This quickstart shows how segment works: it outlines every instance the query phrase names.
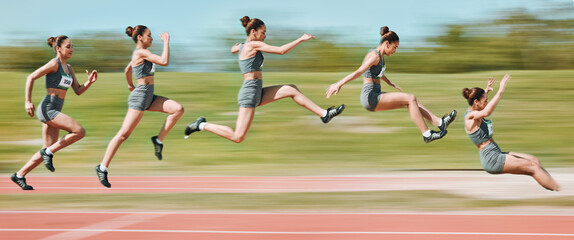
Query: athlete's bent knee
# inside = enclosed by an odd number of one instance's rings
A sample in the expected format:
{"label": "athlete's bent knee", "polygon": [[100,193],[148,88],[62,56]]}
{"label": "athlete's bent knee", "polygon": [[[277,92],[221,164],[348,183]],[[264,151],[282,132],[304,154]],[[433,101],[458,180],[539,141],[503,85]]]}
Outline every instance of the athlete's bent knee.
{"label": "athlete's bent knee", "polygon": [[237,135],[239,136],[235,136],[230,140],[236,143],[240,143],[244,141],[246,138],[246,136],[244,135]]}
{"label": "athlete's bent knee", "polygon": [[81,138],[85,137],[86,133],[86,132],[85,128],[81,127],[80,128],[79,130],[74,132],[75,134]]}

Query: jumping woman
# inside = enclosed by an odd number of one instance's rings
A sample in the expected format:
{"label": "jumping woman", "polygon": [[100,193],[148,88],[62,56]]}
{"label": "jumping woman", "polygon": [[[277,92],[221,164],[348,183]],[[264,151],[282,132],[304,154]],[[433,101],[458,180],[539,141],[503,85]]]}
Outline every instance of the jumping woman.
{"label": "jumping woman", "polygon": [[493,174],[509,173],[527,175],[531,176],[541,185],[548,190],[559,191],[561,187],[541,165],[538,159],[534,156],[522,153],[512,152],[502,152],[492,137],[493,133],[492,121],[485,118],[491,115],[498,104],[506,88],[507,83],[510,79],[510,75],[505,75],[501,81],[499,89],[492,101],[488,102],[488,94],[493,88],[494,78],[490,78],[485,91],[483,88],[476,87],[471,89],[465,88],[462,91],[463,97],[467,100],[469,107],[466,111],[464,118],[465,130],[471,140],[478,148],[482,165],[486,172]]}
{"label": "jumping woman", "polygon": [[[38,107],[36,114],[38,118],[42,123],[43,147],[40,151],[34,154],[31,158],[18,172],[13,174],[11,179],[24,190],[33,190],[33,186],[27,185],[25,176],[42,162],[43,162],[49,171],[54,172],[53,157],[55,153],[64,148],[81,139],[85,136],[85,130],[79,123],[69,116],[61,112],[66,95],[67,89],[71,87],[77,95],[83,94],[97,79],[97,71],[93,70],[90,74],[87,69],[88,80],[84,84],[80,85],[71,66],[65,62],[72,57],[73,51],[73,45],[71,39],[64,35],[48,38],[48,45],[53,48],[56,53],[56,57],[35,71],[27,77],[25,92],[25,107],[27,112],[30,117],[34,117],[35,107],[31,100],[34,81],[44,75],[47,94]],[[64,130],[70,132],[62,138],[58,140],[60,130]]]}
{"label": "jumping woman", "polygon": [[290,97],[298,104],[314,113],[321,118],[323,123],[327,123],[334,117],[341,113],[345,108],[344,104],[336,108],[332,106],[326,110],[321,108],[300,92],[296,86],[292,84],[262,87],[262,74],[261,67],[263,63],[263,56],[262,52],[274,54],[285,54],[289,52],[301,43],[310,39],[314,39],[314,36],[306,34],[295,40],[280,47],[268,45],[264,41],[266,37],[266,27],[263,21],[257,18],[251,19],[247,16],[240,19],[244,28],[248,37],[244,43],[237,44],[230,49],[233,54],[239,53],[239,66],[242,72],[244,80],[238,95],[239,111],[235,131],[229,127],[206,122],[205,117],[200,117],[194,122],[188,125],[185,130],[185,134],[188,135],[194,132],[204,130],[208,131],[237,143],[244,141],[253,120],[255,108],[278,100],[283,98]]}
{"label": "jumping woman", "polygon": [[[136,48],[132,55],[131,61],[125,69],[125,74],[128,84],[128,88],[131,92],[128,99],[128,111],[120,130],[110,142],[108,146],[102,162],[95,169],[101,184],[109,188],[111,185],[108,181],[107,176],[108,172],[107,169],[113,157],[122,143],[127,140],[142,118],[145,111],[150,111],[168,113],[166,120],[160,130],[158,135],[151,137],[151,141],[154,147],[155,154],[158,159],[162,160],[163,141],[168,133],[180,118],[184,112],[183,106],[173,100],[162,96],[154,95],[154,81],[155,65],[168,66],[169,62],[169,42],[170,38],[169,33],[165,32],[160,34],[160,38],[163,42],[163,51],[161,56],[154,54],[148,50],[152,43],[153,39],[150,30],[145,26],[139,25],[135,27],[127,27],[126,34],[133,39],[136,44]],[[137,80],[137,86],[133,86],[132,76],[132,72]]]}
{"label": "jumping woman", "polygon": [[[414,95],[400,92],[381,92],[381,79],[390,86],[402,91],[402,89],[388,79],[384,74],[386,68],[384,56],[390,56],[394,54],[399,45],[399,38],[397,34],[385,26],[381,30],[381,39],[378,47],[369,51],[363,61],[362,65],[354,72],[329,87],[326,92],[327,98],[337,94],[343,85],[357,78],[362,75],[364,83],[360,99],[363,107],[369,111],[383,111],[408,107],[411,118],[420,130],[426,143],[439,139],[446,135],[448,125],[454,121],[456,116],[456,110],[453,110],[449,115],[439,118],[421,104]],[[441,130],[439,131],[430,130],[425,123],[424,118],[431,122]]]}

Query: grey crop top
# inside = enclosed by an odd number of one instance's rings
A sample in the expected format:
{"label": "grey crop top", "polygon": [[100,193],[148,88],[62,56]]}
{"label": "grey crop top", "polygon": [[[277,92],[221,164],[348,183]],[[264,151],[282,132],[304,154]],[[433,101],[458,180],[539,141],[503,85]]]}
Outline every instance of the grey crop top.
{"label": "grey crop top", "polygon": [[[476,145],[477,145],[486,141],[492,138],[493,134],[492,120],[485,119],[483,118],[481,123],[479,127],[475,132],[468,134],[467,134],[472,142]],[[468,109],[465,114],[465,116],[469,113]]]}
{"label": "grey crop top", "polygon": [[375,49],[373,49],[369,51],[375,51],[379,56],[379,63],[376,65],[372,66],[365,72],[364,72],[362,76],[366,78],[376,79],[380,79],[383,75],[386,68],[384,60],[385,59],[381,56],[380,52]]}
{"label": "grey crop top", "polygon": [[[258,51],[257,52],[253,57],[241,60],[239,60],[239,65],[240,69],[243,74],[256,71],[261,71],[261,67],[263,64],[264,58],[262,52]],[[240,43],[239,53],[242,50],[244,43]]]}
{"label": "grey crop top", "polygon": [[45,78],[45,82],[46,88],[56,88],[66,90],[70,87],[73,81],[73,80],[70,69],[66,64],[67,69],[69,74],[66,74],[63,69],[61,62],[56,57],[56,59],[58,63],[58,69],[56,72],[47,74]]}
{"label": "grey crop top", "polygon": [[154,76],[155,70],[155,64],[146,60],[144,60],[144,62],[138,65],[132,67],[134,76],[137,80],[138,79],[149,76]]}

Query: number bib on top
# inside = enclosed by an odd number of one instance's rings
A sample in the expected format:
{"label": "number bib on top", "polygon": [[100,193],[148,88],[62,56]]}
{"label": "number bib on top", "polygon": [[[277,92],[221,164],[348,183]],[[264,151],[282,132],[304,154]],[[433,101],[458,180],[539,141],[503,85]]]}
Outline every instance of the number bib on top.
{"label": "number bib on top", "polygon": [[74,80],[70,77],[66,75],[62,74],[62,77],[60,83],[58,84],[58,88],[66,90],[70,87],[73,81]]}

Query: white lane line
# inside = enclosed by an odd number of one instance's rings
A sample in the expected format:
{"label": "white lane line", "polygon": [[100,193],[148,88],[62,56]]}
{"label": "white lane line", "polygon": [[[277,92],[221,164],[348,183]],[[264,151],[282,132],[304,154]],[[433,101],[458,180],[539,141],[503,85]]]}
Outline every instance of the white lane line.
{"label": "white lane line", "polygon": [[[274,234],[297,235],[337,235],[360,234],[393,235],[489,235],[512,236],[559,236],[574,237],[574,234],[546,233],[498,233],[494,232],[490,233],[486,232],[389,232],[381,232],[375,231],[371,232],[359,231],[355,232],[351,231],[333,231],[305,232],[295,231],[291,232],[283,231],[225,231],[203,230],[168,230],[128,229],[116,229],[124,226],[117,226],[117,228],[111,229],[86,229],[88,228],[73,229],[0,229],[0,232],[25,232],[29,231],[38,232],[66,232],[66,233],[55,235],[44,239],[77,239],[105,232],[126,232],[149,233],[202,233],[225,234]],[[89,233],[89,235],[76,235],[75,238],[65,238],[67,233]],[[132,223],[125,225],[131,225]]]}
{"label": "white lane line", "polygon": [[[163,216],[164,215],[142,214],[129,214],[90,225],[81,228],[75,229],[49,229],[52,231],[63,232],[47,237],[41,239],[44,240],[72,240],[81,239],[93,236],[104,232],[115,231],[122,231],[120,228],[126,227],[135,224],[148,221],[155,218]],[[41,229],[22,229],[21,231],[25,232],[30,231],[44,231]],[[0,231],[4,231],[7,229],[0,229]]]}

